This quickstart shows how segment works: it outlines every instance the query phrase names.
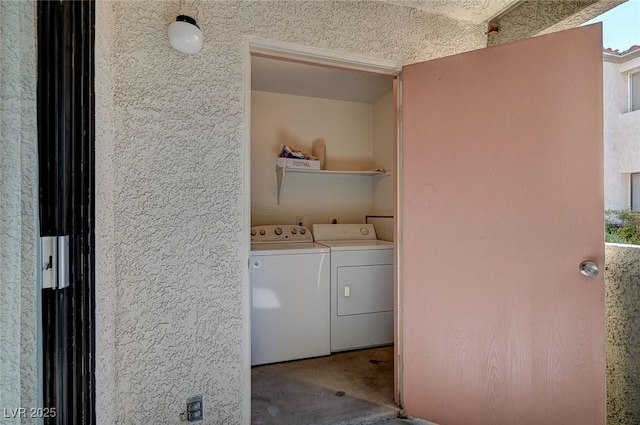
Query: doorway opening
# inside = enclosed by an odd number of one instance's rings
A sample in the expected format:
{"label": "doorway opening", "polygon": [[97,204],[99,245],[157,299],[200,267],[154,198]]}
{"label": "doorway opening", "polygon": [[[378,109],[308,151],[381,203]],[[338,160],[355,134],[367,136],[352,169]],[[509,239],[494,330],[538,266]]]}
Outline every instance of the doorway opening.
{"label": "doorway opening", "polygon": [[[250,186],[247,191],[253,242],[249,252],[250,262],[252,366],[251,423],[320,423],[332,413],[331,421],[394,414],[399,402],[398,367],[399,342],[398,321],[397,248],[396,244],[397,214],[398,127],[397,122],[398,91],[397,68],[391,65],[371,72],[372,67],[354,65],[348,61],[332,62],[310,60],[309,55],[268,51],[252,45],[250,49],[250,85],[246,82],[248,93],[247,160],[249,164]],[[316,239],[328,226],[329,232],[343,228],[373,235],[356,246],[375,244],[381,249],[355,248],[339,255],[330,238]],[[315,155],[313,168],[303,170],[276,166],[276,160],[283,150]],[[262,244],[272,231],[276,232],[272,242],[287,242],[287,249]],[[305,246],[293,244],[300,236],[300,229],[309,234]],[[310,292],[299,290],[304,281],[316,282]],[[275,264],[269,273],[269,260]]]}

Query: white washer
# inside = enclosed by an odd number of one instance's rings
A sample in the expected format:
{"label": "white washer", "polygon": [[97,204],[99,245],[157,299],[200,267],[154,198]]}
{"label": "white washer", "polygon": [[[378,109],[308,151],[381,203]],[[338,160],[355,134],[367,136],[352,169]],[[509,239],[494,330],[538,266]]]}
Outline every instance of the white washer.
{"label": "white washer", "polygon": [[250,277],[252,290],[251,331],[251,364],[256,365],[286,361],[330,354],[329,284],[330,278],[330,248],[313,242],[312,233],[306,227],[290,225],[254,226],[251,231]]}
{"label": "white washer", "polygon": [[394,339],[393,319],[394,301],[394,248],[391,242],[377,240],[374,226],[370,224],[330,224],[326,225],[313,225],[314,240],[331,248],[331,352],[392,344]]}

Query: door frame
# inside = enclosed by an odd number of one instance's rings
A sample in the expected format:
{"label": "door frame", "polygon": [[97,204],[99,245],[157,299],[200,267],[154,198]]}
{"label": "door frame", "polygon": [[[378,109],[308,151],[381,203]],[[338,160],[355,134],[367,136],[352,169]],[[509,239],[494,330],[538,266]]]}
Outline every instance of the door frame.
{"label": "door frame", "polygon": [[243,171],[242,199],[244,204],[242,221],[243,231],[242,262],[247,265],[242,270],[242,283],[243,341],[243,351],[245,391],[243,395],[243,416],[249,420],[251,412],[251,306],[250,302],[251,292],[249,273],[251,214],[251,56],[255,54],[281,60],[286,60],[319,66],[386,75],[395,77],[393,94],[396,105],[394,113],[396,145],[395,152],[395,177],[394,192],[395,196],[394,245],[394,286],[395,300],[394,323],[394,395],[396,403],[402,407],[402,326],[400,313],[402,309],[402,288],[400,272],[402,255],[400,251],[402,230],[400,201],[402,178],[401,172],[402,146],[399,108],[401,99],[399,77],[403,65],[394,61],[371,57],[346,54],[332,50],[307,46],[253,36],[245,35],[242,48],[243,64],[244,114],[244,137],[242,149]]}
{"label": "door frame", "polygon": [[38,236],[68,237],[68,286],[61,285],[56,289],[41,289],[42,323],[42,392],[45,424],[57,424],[70,423],[88,425],[96,423],[95,394],[95,156],[94,42],[95,37],[95,0],[79,2],[36,2],[37,69],[38,79],[37,92],[39,183],[39,201],[40,210]]}

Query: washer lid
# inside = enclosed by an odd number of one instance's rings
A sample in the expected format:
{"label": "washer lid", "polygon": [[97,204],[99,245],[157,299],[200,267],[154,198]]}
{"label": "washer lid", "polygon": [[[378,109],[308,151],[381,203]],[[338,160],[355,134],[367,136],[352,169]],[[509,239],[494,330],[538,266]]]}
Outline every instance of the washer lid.
{"label": "washer lid", "polygon": [[326,253],[330,252],[330,247],[312,242],[308,243],[295,242],[289,243],[276,242],[274,243],[252,243],[251,248],[251,256],[260,255],[285,255],[308,254]]}

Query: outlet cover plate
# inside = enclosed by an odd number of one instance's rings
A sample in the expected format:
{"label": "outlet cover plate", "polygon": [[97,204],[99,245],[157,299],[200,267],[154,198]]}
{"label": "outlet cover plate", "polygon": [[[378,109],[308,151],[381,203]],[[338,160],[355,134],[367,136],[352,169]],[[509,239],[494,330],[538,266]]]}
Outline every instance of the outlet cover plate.
{"label": "outlet cover plate", "polygon": [[188,399],[186,404],[187,416],[187,422],[195,422],[203,420],[203,405],[202,396],[196,396]]}

